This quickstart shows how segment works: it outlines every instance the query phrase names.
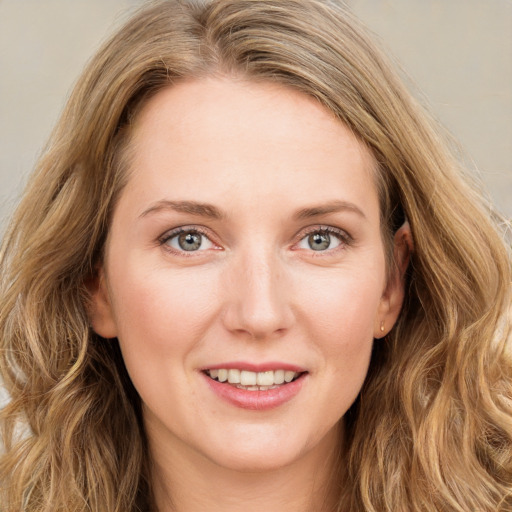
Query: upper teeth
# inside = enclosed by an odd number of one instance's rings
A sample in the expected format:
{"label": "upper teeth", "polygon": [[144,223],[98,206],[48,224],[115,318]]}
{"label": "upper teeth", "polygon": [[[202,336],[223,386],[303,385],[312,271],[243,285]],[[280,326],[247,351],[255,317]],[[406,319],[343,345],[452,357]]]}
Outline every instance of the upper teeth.
{"label": "upper teeth", "polygon": [[254,372],[245,370],[233,369],[216,369],[207,371],[211,377],[221,382],[228,382],[232,384],[240,384],[244,386],[268,386],[277,385],[290,382],[299,375],[297,372],[284,370],[269,371],[261,372]]}

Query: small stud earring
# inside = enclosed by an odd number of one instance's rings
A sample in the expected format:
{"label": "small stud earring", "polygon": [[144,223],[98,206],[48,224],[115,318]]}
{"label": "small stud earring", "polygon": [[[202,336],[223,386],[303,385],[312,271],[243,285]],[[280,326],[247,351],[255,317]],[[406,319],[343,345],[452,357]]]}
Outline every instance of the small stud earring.
{"label": "small stud earring", "polygon": [[381,332],[384,332],[384,322],[381,322],[380,329]]}

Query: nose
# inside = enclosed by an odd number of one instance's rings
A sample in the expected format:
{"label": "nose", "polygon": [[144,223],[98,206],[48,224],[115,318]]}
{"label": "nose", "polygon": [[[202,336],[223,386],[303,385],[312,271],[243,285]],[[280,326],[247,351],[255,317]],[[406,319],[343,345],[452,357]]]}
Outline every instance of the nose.
{"label": "nose", "polygon": [[291,326],[294,320],[294,316],[291,301],[292,291],[290,279],[287,277],[283,262],[278,255],[269,250],[265,254],[261,251],[248,251],[236,259],[236,263],[229,268],[229,276],[225,281],[226,286],[224,291],[225,303],[223,318],[224,325],[230,332],[256,340],[262,340],[282,336]]}

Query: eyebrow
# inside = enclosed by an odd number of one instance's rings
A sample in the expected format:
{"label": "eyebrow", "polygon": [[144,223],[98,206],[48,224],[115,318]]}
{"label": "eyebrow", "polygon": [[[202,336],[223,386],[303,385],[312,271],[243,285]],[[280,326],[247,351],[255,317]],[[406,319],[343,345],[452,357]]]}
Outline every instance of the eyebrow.
{"label": "eyebrow", "polygon": [[334,200],[322,205],[305,208],[298,210],[293,217],[298,220],[302,220],[338,212],[343,211],[347,211],[352,212],[366,219],[366,216],[360,208],[354,204],[346,201]]}
{"label": "eyebrow", "polygon": [[157,202],[144,211],[140,216],[141,218],[153,213],[169,210],[218,220],[222,219],[225,215],[217,208],[210,204],[191,201],[180,201],[162,200]]}
{"label": "eyebrow", "polygon": [[[150,214],[168,210],[219,220],[225,218],[225,214],[215,206],[207,203],[201,203],[193,201],[182,201],[160,200],[145,210],[140,216],[140,218],[144,217]],[[346,201],[336,200],[324,204],[300,209],[292,216],[297,220],[302,220],[344,211],[353,212],[365,219],[366,217],[362,210],[354,204]]]}

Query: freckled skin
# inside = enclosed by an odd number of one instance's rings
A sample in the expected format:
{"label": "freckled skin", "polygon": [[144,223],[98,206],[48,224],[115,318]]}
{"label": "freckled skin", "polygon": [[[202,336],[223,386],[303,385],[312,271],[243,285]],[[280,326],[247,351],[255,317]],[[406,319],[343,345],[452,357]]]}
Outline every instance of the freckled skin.
{"label": "freckled skin", "polygon": [[[400,285],[386,283],[384,251],[380,233],[378,196],[372,176],[374,162],[371,155],[343,125],[313,99],[282,86],[214,78],[181,83],[158,93],[143,109],[134,131],[135,156],[128,182],[115,209],[102,272],[94,297],[93,325],[101,336],[119,338],[127,369],[143,401],[144,420],[159,466],[182,453],[184,460],[207,460],[215,467],[239,471],[269,471],[307,460],[323,460],[337,445],[336,426],[355,399],[365,379],[374,337],[382,338],[381,321],[389,331],[396,319],[403,298]],[[268,411],[245,411],[221,400],[207,386],[199,369],[230,361],[266,362],[281,361],[302,367],[309,373],[299,394],[282,406]],[[142,214],[161,200],[207,202],[223,212],[220,220],[165,208]],[[206,236],[202,250],[180,251],[176,238],[160,243],[164,234],[182,226],[200,228]],[[349,235],[349,243],[330,233],[333,248],[315,252],[308,244],[309,229],[331,227]],[[303,219],[294,218],[297,210],[341,200],[357,206],[361,214],[348,209]]]}

